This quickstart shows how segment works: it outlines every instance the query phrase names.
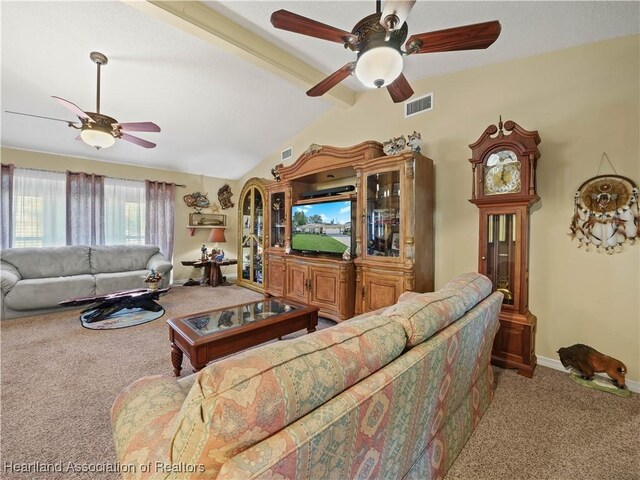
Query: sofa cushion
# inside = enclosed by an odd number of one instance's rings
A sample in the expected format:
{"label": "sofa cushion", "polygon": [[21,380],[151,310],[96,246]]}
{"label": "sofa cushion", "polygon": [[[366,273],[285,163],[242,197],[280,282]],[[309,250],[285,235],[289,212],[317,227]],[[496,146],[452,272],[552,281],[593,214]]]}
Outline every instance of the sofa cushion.
{"label": "sofa cushion", "polygon": [[441,290],[452,290],[457,292],[465,303],[466,312],[470,309],[492,293],[493,289],[493,284],[489,278],[479,273],[472,272],[461,275],[448,282]]}
{"label": "sofa cushion", "polygon": [[107,273],[99,273],[95,274],[95,283],[96,295],[102,295],[119,291],[140,288],[147,288],[141,276],[147,274],[148,270],[136,270],[134,271]]}
{"label": "sofa cushion", "polygon": [[90,275],[76,275],[65,277],[26,279],[18,282],[6,295],[4,301],[6,306],[14,310],[31,310],[43,308],[56,307],[60,301],[78,297],[84,297],[94,295],[95,289],[94,277]]}
{"label": "sofa cushion", "polygon": [[221,467],[228,459],[285,427],[398,357],[404,349],[406,339],[402,326],[387,318],[379,316],[360,320],[354,320],[293,340],[268,344],[225,359],[208,366],[199,373],[179,414],[178,427],[173,442],[171,462],[203,465],[210,477],[214,478]]}
{"label": "sofa cushion", "polygon": [[91,249],[87,246],[64,246],[60,247],[32,248],[18,248],[6,249],[2,251],[2,261],[9,263],[19,271],[23,279],[45,278],[52,277],[79,275],[92,273],[89,258]]}
{"label": "sofa cushion", "polygon": [[143,270],[147,268],[147,263],[150,258],[160,250],[157,246],[143,245],[111,245],[107,246],[92,246],[90,258],[91,264],[91,273],[109,273],[130,271]]}
{"label": "sofa cushion", "polygon": [[439,291],[410,296],[406,299],[386,309],[383,314],[397,322],[403,327],[407,336],[407,347],[412,347],[421,343],[462,316],[466,310],[463,300],[455,291]]}

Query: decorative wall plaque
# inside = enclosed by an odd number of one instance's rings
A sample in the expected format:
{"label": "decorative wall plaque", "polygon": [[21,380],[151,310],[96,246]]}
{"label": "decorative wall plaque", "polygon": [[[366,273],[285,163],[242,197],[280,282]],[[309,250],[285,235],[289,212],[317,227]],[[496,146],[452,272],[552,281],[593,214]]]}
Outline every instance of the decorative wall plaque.
{"label": "decorative wall plaque", "polygon": [[624,243],[634,244],[638,238],[638,225],[640,218],[638,207],[639,189],[633,181],[626,177],[615,174],[613,175],[598,175],[585,181],[574,195],[574,213],[570,226],[570,237],[578,239],[578,248],[585,246],[588,252],[593,245],[600,252],[605,251],[609,254],[620,252]]}

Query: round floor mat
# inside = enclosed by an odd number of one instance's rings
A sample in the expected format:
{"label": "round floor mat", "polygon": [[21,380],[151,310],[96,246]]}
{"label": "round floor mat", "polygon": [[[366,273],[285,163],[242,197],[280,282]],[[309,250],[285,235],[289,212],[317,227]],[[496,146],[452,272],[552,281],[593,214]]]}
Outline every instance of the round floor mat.
{"label": "round floor mat", "polygon": [[107,329],[116,329],[129,327],[149,322],[157,319],[164,315],[164,308],[157,312],[145,310],[137,308],[131,309],[123,309],[106,319],[90,323],[85,321],[85,318],[91,314],[94,310],[88,311],[81,315],[80,319],[83,326],[88,329],[98,330]]}

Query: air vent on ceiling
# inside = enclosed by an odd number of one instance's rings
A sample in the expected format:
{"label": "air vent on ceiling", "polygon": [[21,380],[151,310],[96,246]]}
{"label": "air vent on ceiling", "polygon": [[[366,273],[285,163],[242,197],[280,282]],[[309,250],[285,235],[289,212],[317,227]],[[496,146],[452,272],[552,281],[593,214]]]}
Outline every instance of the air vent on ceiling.
{"label": "air vent on ceiling", "polygon": [[405,109],[405,118],[416,115],[423,112],[433,110],[433,92],[432,92],[418,98],[404,103]]}
{"label": "air vent on ceiling", "polygon": [[292,147],[289,147],[281,152],[281,160],[283,161],[287,160],[292,157]]}

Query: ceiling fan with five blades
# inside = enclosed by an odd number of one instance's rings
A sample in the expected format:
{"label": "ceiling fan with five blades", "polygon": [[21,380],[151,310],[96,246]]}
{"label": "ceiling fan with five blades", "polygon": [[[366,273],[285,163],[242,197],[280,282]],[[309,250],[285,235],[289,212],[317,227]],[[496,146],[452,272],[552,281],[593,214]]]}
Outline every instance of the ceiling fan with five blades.
{"label": "ceiling fan with five blades", "polygon": [[113,145],[118,138],[146,148],[155,148],[156,144],[132,135],[126,132],[161,132],[160,127],[152,122],[137,122],[121,123],[109,116],[100,113],[100,80],[101,66],[106,65],[108,61],[106,56],[98,52],[90,52],[90,58],[97,66],[97,89],[96,112],[86,112],[79,108],[76,104],[57,96],[52,97],[78,117],[79,121],[74,122],[66,120],[12,111],[6,111],[9,113],[65,122],[70,127],[80,130],[80,135],[76,138],[97,149],[107,148]]}
{"label": "ceiling fan with five blades", "polygon": [[416,54],[478,49],[485,49],[495,42],[502,30],[499,21],[492,21],[412,35],[404,44],[408,34],[408,28],[406,20],[416,1],[387,0],[381,11],[381,0],[376,0],[376,12],[360,20],[350,32],[313,20],[285,10],[275,11],[271,17],[271,23],[276,28],[342,44],[347,48],[357,53],[357,60],[348,63],[307,91],[308,96],[321,96],[353,73],[363,85],[374,88],[386,87],[395,103],[404,101],[411,97],[414,92],[402,72],[403,66],[403,56]]}

